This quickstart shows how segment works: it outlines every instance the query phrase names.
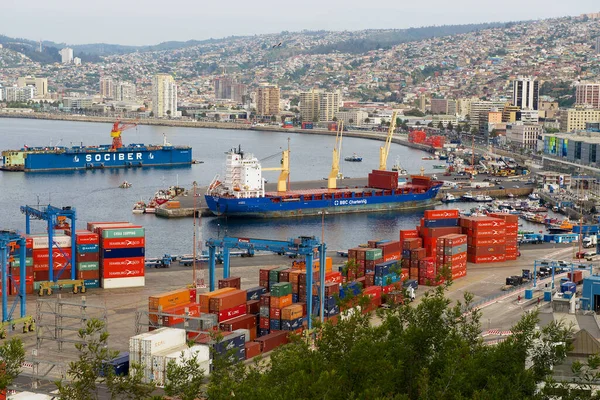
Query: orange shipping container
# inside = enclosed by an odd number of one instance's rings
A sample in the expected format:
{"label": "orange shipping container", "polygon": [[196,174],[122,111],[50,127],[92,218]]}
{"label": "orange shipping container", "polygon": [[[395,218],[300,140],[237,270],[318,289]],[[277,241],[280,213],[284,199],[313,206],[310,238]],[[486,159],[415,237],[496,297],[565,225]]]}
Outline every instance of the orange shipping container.
{"label": "orange shipping container", "polygon": [[459,269],[453,269],[452,272],[452,278],[453,280],[464,277],[466,276],[467,272],[466,268],[461,268]]}
{"label": "orange shipping container", "polygon": [[211,292],[203,293],[199,293],[198,296],[198,302],[200,305],[200,311],[203,313],[209,313],[209,304],[210,298],[211,298],[218,295],[236,290],[235,288],[223,288]]}
{"label": "orange shipping container", "polygon": [[190,301],[189,289],[181,289],[173,291],[149,297],[149,310],[157,311],[159,306],[163,309],[171,308],[176,306],[189,303]]}
{"label": "orange shipping container", "polygon": [[234,290],[233,291],[224,293],[211,297],[209,301],[209,312],[217,312],[221,310],[232,308],[246,303],[246,290]]}
{"label": "orange shipping container", "polygon": [[424,218],[428,220],[447,219],[455,219],[459,218],[459,211],[458,209],[448,210],[440,209],[442,210],[425,210],[424,213]]}
{"label": "orange shipping container", "polygon": [[417,267],[415,268],[410,268],[409,270],[409,274],[410,278],[418,278],[419,272],[419,268]]}
{"label": "orange shipping container", "polygon": [[[505,244],[507,239],[504,235],[499,237],[468,237],[468,245],[475,246],[489,246]],[[515,241],[516,243],[516,238]]]}
{"label": "orange shipping container", "polygon": [[293,320],[299,318],[303,316],[303,306],[298,304],[292,304],[292,305],[284,307],[281,311],[281,319],[286,320]]}
{"label": "orange shipping container", "polygon": [[468,261],[472,263],[490,263],[503,262],[507,259],[506,258],[505,254],[498,254],[494,255],[481,255],[483,256],[468,255]]}
{"label": "orange shipping container", "polygon": [[172,315],[162,317],[164,326],[172,326],[176,324],[183,323],[184,321],[186,308],[188,312],[188,317],[200,317],[200,306],[196,303],[190,303],[162,310],[164,314],[170,314]]}
{"label": "orange shipping container", "polygon": [[292,304],[292,294],[287,295],[279,297],[271,297],[270,303],[270,307],[275,308],[283,308]]}

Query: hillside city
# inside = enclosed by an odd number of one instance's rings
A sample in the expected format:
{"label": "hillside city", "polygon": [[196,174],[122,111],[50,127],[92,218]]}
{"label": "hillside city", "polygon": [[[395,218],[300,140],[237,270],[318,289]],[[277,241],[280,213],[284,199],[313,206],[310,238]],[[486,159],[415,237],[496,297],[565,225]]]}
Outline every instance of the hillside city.
{"label": "hillside city", "polygon": [[[399,129],[427,125],[431,128],[466,131],[531,152],[543,151],[543,134],[598,129],[600,116],[600,12],[573,17],[498,24],[464,33],[414,40],[374,49],[363,45],[374,31],[344,32],[306,31],[211,40],[173,49],[133,52],[100,56],[97,62],[83,61],[72,48],[66,47],[59,50],[60,63],[40,63],[4,44],[0,50],[0,113],[22,113],[42,112],[55,114],[189,120],[253,124],[277,124],[286,127],[331,128],[333,122],[343,121],[347,129],[376,130],[388,124],[393,111],[399,111]],[[376,38],[384,38],[394,32],[375,31]],[[41,42],[37,51],[44,51]]]}

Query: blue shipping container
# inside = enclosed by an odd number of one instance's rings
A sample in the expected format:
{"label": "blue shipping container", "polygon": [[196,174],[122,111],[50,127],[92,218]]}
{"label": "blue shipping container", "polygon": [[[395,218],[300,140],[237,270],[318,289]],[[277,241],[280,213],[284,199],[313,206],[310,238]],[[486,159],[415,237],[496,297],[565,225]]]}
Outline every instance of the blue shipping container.
{"label": "blue shipping container", "polygon": [[299,294],[296,293],[292,293],[292,302],[294,303],[298,303],[299,301]]}
{"label": "blue shipping container", "polygon": [[278,319],[270,319],[270,330],[281,330],[281,321]]}
{"label": "blue shipping container", "polygon": [[355,281],[351,282],[346,285],[342,285],[340,288],[339,297],[343,299],[344,298],[350,295],[350,294],[356,296],[361,292],[362,286],[359,282]]}
{"label": "blue shipping container", "polygon": [[128,258],[145,257],[145,247],[136,247],[138,248],[133,248],[111,249],[104,249],[102,253],[103,258]]}
{"label": "blue shipping container", "polygon": [[84,280],[84,285],[86,289],[89,288],[99,288],[100,286],[100,280]]}
{"label": "blue shipping container", "polygon": [[258,333],[258,337],[260,337],[268,335],[270,332],[270,330],[269,329],[259,328]]}
{"label": "blue shipping container", "polygon": [[99,252],[99,245],[97,244],[83,244],[81,245],[77,245],[76,251],[81,254],[90,253],[95,253]]}
{"label": "blue shipping container", "polygon": [[287,331],[295,330],[301,327],[302,325],[303,318],[301,317],[293,320],[282,320],[281,322],[281,326],[282,330],[289,330]]}
{"label": "blue shipping container", "polygon": [[392,272],[382,277],[378,276],[375,276],[374,284],[377,286],[386,286],[396,282],[400,281],[400,276],[399,278],[398,274]]}
{"label": "blue shipping container", "polygon": [[375,266],[375,276],[380,278],[389,274],[390,270],[390,266],[388,265],[381,265],[379,264]]}
{"label": "blue shipping container", "polygon": [[560,289],[562,293],[569,291],[570,292],[576,292],[576,285],[574,282],[568,281],[561,284]]}
{"label": "blue shipping container", "polygon": [[245,340],[245,333],[235,333],[235,332],[227,336],[226,336],[219,342],[213,340],[208,343],[214,348],[216,354],[225,354],[230,350],[236,348],[244,348]]}
{"label": "blue shipping container", "polygon": [[410,250],[407,250],[403,249],[402,252],[402,258],[406,259],[410,259],[411,253],[410,255]]}
{"label": "blue shipping container", "polygon": [[247,301],[254,300],[259,300],[261,294],[265,294],[267,292],[266,288],[265,288],[261,286],[256,286],[258,287],[254,287],[247,290]]}
{"label": "blue shipping container", "polygon": [[425,219],[424,222],[424,226],[427,228],[449,227],[454,227],[458,226],[458,219],[439,219],[431,220]]}

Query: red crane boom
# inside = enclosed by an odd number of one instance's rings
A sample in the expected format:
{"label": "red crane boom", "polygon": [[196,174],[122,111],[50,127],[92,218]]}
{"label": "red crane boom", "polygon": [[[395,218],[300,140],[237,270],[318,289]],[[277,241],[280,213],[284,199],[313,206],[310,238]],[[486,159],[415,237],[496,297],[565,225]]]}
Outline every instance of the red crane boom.
{"label": "red crane boom", "polygon": [[122,131],[132,128],[136,127],[138,123],[123,123],[119,120],[114,122],[113,127],[111,131],[112,143],[111,150],[116,150],[124,146],[123,145],[121,135]]}

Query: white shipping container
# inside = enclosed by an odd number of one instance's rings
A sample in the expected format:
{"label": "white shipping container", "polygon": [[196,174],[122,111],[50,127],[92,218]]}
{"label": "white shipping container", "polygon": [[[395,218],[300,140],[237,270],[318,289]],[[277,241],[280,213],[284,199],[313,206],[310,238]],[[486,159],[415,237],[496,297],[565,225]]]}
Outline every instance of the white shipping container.
{"label": "white shipping container", "polygon": [[143,276],[141,277],[114,278],[101,278],[101,284],[102,288],[107,289],[125,288],[134,287],[141,287],[145,286],[145,277]]}
{"label": "white shipping container", "polygon": [[[211,362],[210,357],[210,350],[208,345],[197,345],[190,347],[186,346],[165,356],[155,358],[155,363],[153,373],[153,381],[159,386],[164,386],[166,377],[167,366],[172,359],[177,365],[181,365],[185,361],[195,357],[201,367],[204,371],[205,376],[208,376],[210,372],[210,366]],[[182,357],[182,352],[183,354],[183,360]]]}
{"label": "white shipping container", "polygon": [[[47,235],[32,235],[28,236],[33,240],[33,249],[45,249],[49,248],[49,241]],[[71,237],[66,235],[53,235],[53,242],[55,243],[54,247],[58,246],[62,248],[67,248],[71,246]]]}
{"label": "white shipping container", "polygon": [[249,342],[250,340],[250,331],[247,329],[238,329],[233,332],[235,332],[244,333],[245,337],[245,342]]}
{"label": "white shipping container", "polygon": [[153,331],[147,332],[131,337],[129,342],[130,362],[135,363],[140,363],[141,349],[141,341],[145,338],[163,330],[167,328],[160,328]]}
{"label": "white shipping container", "polygon": [[141,347],[142,361],[145,365],[144,355],[151,355],[164,350],[186,344],[186,332],[184,329],[170,328],[161,328],[164,329],[154,335],[146,337],[141,340]]}

